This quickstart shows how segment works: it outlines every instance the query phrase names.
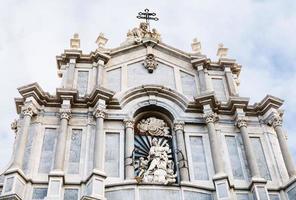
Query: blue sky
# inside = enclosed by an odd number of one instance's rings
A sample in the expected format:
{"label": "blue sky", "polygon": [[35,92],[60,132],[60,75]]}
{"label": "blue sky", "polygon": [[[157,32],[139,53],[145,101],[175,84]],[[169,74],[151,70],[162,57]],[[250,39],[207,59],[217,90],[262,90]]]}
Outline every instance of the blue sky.
{"label": "blue sky", "polygon": [[1,71],[0,88],[2,92],[0,112],[1,116],[0,125],[0,170],[6,166],[10,158],[14,136],[10,128],[11,122],[17,117],[15,113],[14,97],[19,97],[18,93],[16,88],[33,82],[38,82],[44,90],[54,93],[60,82],[57,76],[55,56],[61,53],[64,49],[69,47],[69,40],[73,33],[78,32],[81,38],[81,47],[86,53],[96,48],[95,41],[100,32],[104,32],[109,41],[106,47],[117,47],[125,38],[126,32],[138,24],[136,17],[137,13],[147,7],[156,12],[161,21],[152,24],[162,34],[163,42],[189,52],[192,38],[197,37],[202,43],[202,51],[214,61],[218,44],[222,42],[229,50],[229,57],[237,59],[238,63],[242,64],[240,95],[250,97],[252,103],[260,101],[267,93],[285,99],[284,129],[288,132],[290,148],[296,161],[296,129],[294,123],[296,116],[296,68],[295,64],[296,56],[296,2],[292,0],[243,0],[237,1],[223,0],[209,0],[205,1],[197,0],[186,1],[168,0],[159,1],[155,0],[128,0],[124,1],[104,0],[87,0],[83,1],[71,0],[62,1],[58,0],[45,1],[23,0],[2,0],[0,7],[0,51]]}

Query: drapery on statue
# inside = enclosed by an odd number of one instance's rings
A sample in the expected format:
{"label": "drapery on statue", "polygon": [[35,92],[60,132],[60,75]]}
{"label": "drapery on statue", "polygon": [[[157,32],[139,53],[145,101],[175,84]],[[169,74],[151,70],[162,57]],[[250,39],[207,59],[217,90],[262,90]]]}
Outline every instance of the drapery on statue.
{"label": "drapery on statue", "polygon": [[169,160],[168,156],[170,149],[168,144],[166,143],[162,145],[160,145],[158,140],[157,138],[153,138],[151,142],[151,147],[147,159],[141,157],[139,163],[140,167],[140,171],[136,179],[138,182],[151,183],[158,183],[167,185],[168,184],[175,183],[176,181],[176,176],[177,176],[174,172],[173,168],[174,166],[173,161]]}

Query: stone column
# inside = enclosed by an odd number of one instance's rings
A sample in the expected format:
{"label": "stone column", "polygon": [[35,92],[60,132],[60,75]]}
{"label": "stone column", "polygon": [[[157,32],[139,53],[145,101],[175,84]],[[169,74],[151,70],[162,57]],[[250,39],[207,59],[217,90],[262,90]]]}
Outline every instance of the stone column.
{"label": "stone column", "polygon": [[94,115],[96,119],[95,141],[94,148],[94,169],[101,171],[104,171],[104,160],[105,146],[105,142],[104,123],[105,114],[103,110],[104,109],[98,108],[94,111]]}
{"label": "stone column", "polygon": [[67,108],[61,108],[59,112],[60,112],[60,127],[58,136],[57,140],[57,144],[55,158],[53,171],[64,171],[64,165],[65,155],[66,143],[67,137],[68,123],[71,117],[71,109]]}
{"label": "stone column", "polygon": [[133,157],[130,157],[133,155],[134,145],[134,120],[130,119],[126,119],[128,120],[124,120],[125,126],[125,163],[124,161],[125,167],[125,178],[128,179],[133,179],[134,177],[134,166],[132,165],[133,161]]}
{"label": "stone column", "polygon": [[214,123],[218,120],[218,115],[212,111],[207,111],[203,116],[207,125],[207,129],[208,129],[210,145],[213,162],[214,166],[215,174],[224,174],[224,172],[223,161],[219,144],[219,139],[216,132],[215,125]]}
{"label": "stone column", "polygon": [[12,166],[16,168],[22,168],[24,154],[25,152],[25,148],[29,132],[28,133],[30,125],[32,116],[37,113],[37,109],[31,104],[24,106],[22,112],[23,116],[23,121],[18,140],[18,146],[16,147],[15,154]]}
{"label": "stone column", "polygon": [[187,157],[185,144],[184,135],[184,122],[180,121],[174,123],[174,129],[177,141],[177,145],[178,153],[177,151],[178,162],[180,163],[178,163],[180,174],[181,181],[189,181],[188,165],[187,161]]}
{"label": "stone column", "polygon": [[256,177],[257,178],[261,177],[260,176],[259,168],[258,168],[255,155],[254,154],[250,139],[248,134],[247,125],[247,121],[246,117],[237,117],[236,122],[237,127],[239,128],[241,133],[244,146],[246,154],[247,161],[249,165],[252,178]]}
{"label": "stone column", "polygon": [[293,159],[289,151],[288,145],[284,133],[282,129],[282,117],[277,114],[275,114],[272,118],[271,123],[274,128],[278,138],[279,144],[287,170],[290,178],[294,176],[296,176],[296,169],[294,164]]}

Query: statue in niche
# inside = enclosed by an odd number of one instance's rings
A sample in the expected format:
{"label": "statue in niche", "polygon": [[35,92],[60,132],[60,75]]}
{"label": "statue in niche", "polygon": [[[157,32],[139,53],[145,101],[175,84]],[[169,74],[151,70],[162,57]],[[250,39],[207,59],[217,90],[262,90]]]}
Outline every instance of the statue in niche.
{"label": "statue in niche", "polygon": [[166,184],[164,185],[175,183],[176,181],[176,174],[174,174],[174,165],[173,161],[169,159],[169,155],[171,152],[169,145],[166,140],[164,140],[160,141],[160,140],[154,137],[151,142],[151,146],[147,157],[146,158],[142,157],[139,158],[139,171],[138,175],[135,179],[139,182],[149,183],[153,183]]}

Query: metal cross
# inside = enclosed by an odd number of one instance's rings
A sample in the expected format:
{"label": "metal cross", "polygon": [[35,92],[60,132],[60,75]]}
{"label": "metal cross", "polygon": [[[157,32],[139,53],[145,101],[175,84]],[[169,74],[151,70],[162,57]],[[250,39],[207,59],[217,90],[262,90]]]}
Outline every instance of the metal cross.
{"label": "metal cross", "polygon": [[160,19],[156,17],[153,16],[156,16],[156,13],[149,13],[149,9],[146,8],[144,11],[145,12],[139,12],[137,18],[140,19],[145,19],[148,26],[150,28],[149,20],[153,20],[157,21]]}

